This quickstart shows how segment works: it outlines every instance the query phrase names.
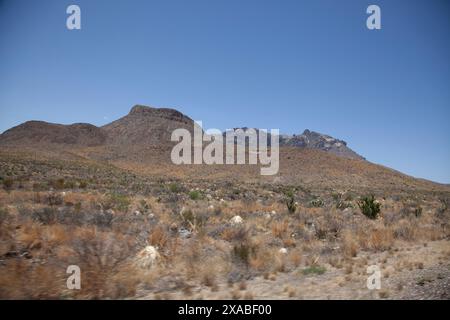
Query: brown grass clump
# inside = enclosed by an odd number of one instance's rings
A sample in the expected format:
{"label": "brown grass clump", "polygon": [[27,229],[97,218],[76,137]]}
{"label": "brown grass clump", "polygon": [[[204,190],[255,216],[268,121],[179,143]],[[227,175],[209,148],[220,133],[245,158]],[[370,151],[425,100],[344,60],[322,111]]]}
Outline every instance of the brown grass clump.
{"label": "brown grass clump", "polygon": [[388,228],[374,230],[370,233],[369,238],[369,245],[372,250],[377,251],[384,251],[389,250],[392,246],[394,242],[394,238],[393,235],[392,230]]}
{"label": "brown grass clump", "polygon": [[156,246],[159,248],[164,248],[166,244],[167,244],[169,240],[169,236],[166,231],[162,226],[156,226],[151,232],[151,233],[149,237],[149,243],[154,246]]}
{"label": "brown grass clump", "polygon": [[286,236],[289,225],[288,221],[286,220],[284,220],[280,222],[274,222],[272,225],[272,233],[274,237],[277,237],[281,239]]}
{"label": "brown grass clump", "polygon": [[343,233],[341,242],[342,250],[343,251],[345,256],[350,257],[356,257],[358,252],[358,243],[354,236],[352,232],[348,230],[347,230]]}

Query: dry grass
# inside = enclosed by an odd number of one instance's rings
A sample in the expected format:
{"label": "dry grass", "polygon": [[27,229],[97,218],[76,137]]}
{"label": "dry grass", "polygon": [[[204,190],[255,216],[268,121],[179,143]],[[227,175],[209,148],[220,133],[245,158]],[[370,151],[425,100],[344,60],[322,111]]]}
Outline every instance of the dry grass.
{"label": "dry grass", "polygon": [[[133,298],[140,292],[162,292],[154,298],[175,297],[177,292],[191,298],[197,297],[198,287],[202,288],[202,298],[222,290],[227,280],[234,288],[224,293],[235,299],[253,299],[251,280],[258,277],[275,282],[289,276],[293,271],[314,270],[328,262],[342,278],[342,286],[365,272],[368,261],[361,258],[368,253],[387,252],[380,259],[385,266],[393,261],[399,243],[425,243],[450,236],[448,213],[435,210],[441,204],[432,197],[421,202],[424,212],[417,216],[404,213],[401,201],[386,200],[382,207],[387,209],[378,220],[369,220],[356,209],[338,210],[330,195],[326,192],[316,191],[325,204],[322,208],[309,208],[309,200],[314,192],[300,186],[296,195],[300,203],[296,214],[288,215],[283,200],[284,188],[274,184],[263,185],[224,181],[204,182],[161,180],[148,180],[135,187],[142,177],[131,177],[121,171],[117,176],[109,172],[103,182],[90,181],[87,188],[52,192],[46,189],[34,190],[32,186],[36,181],[25,182],[24,189],[0,190],[0,298]],[[140,268],[134,263],[138,253],[148,245],[156,247],[161,257],[157,266],[146,269]],[[83,273],[82,291],[73,291],[66,288],[66,267],[71,264],[79,265]],[[183,206],[204,222],[187,237],[179,231],[184,222],[180,216]],[[385,272],[390,278],[399,270],[426,269],[422,261],[413,260],[395,264],[396,269]],[[168,192],[171,183],[177,183],[181,190],[194,190],[198,187],[206,197],[192,201],[187,191]],[[241,226],[232,226],[227,222],[235,215],[240,215],[245,220]],[[289,287],[284,293],[292,299],[298,295],[295,289]],[[46,212],[55,216],[50,219],[42,219]],[[108,210],[112,210],[110,220],[105,223]],[[280,252],[280,248],[287,248],[287,253]],[[97,174],[93,180],[101,180]],[[49,196],[55,197],[50,203]]]}

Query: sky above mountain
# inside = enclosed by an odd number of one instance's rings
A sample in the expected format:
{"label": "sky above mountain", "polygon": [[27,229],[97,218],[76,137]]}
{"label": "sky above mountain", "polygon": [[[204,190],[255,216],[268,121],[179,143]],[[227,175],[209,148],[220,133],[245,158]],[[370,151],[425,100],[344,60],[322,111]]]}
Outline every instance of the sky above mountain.
{"label": "sky above mountain", "polygon": [[[135,103],[175,108],[196,120],[202,120],[204,127],[224,129],[235,127],[279,128],[282,133],[300,133],[306,128],[346,140],[351,148],[371,161],[388,166],[414,176],[450,184],[450,59],[449,21],[450,3],[446,1],[363,1],[359,0],[339,1],[326,0],[294,1],[236,1],[232,0],[202,1],[58,0],[50,1],[0,0],[0,132],[31,119],[62,123],[86,122],[102,125],[126,114]],[[81,7],[82,30],[67,30],[66,25],[66,9],[72,3]],[[366,9],[371,3],[381,7],[382,30],[368,30],[366,26]]]}

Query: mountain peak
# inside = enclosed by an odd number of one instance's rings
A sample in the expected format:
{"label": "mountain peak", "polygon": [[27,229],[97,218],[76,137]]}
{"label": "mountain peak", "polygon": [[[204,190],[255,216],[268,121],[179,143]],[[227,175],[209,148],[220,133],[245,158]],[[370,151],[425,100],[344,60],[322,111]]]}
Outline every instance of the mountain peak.
{"label": "mountain peak", "polygon": [[170,119],[181,119],[186,117],[184,114],[174,109],[170,108],[158,108],[142,105],[137,104],[130,109],[129,115],[140,115],[161,116],[166,117]]}

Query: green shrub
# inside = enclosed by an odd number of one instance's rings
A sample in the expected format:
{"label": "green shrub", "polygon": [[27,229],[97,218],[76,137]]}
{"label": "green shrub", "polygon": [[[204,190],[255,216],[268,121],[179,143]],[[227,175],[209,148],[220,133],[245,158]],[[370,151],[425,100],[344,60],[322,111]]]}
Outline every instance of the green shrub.
{"label": "green shrub", "polygon": [[189,210],[182,211],[180,215],[181,215],[183,226],[184,226],[192,231],[196,232],[202,230],[202,229],[206,224],[209,218],[209,217],[206,213],[204,214],[195,214],[192,210],[188,209]]}
{"label": "green shrub", "polygon": [[285,192],[285,202],[289,213],[295,213],[295,212],[297,208],[297,204],[295,201],[294,195],[294,191],[293,190],[289,190]]}
{"label": "green shrub", "polygon": [[379,213],[380,213],[381,204],[376,201],[373,195],[369,196],[366,196],[362,198],[362,199],[358,201],[358,205],[362,213],[367,217],[371,219],[375,219],[377,218]]}
{"label": "green shrub", "polygon": [[304,275],[316,274],[320,275],[325,273],[326,272],[326,268],[321,266],[314,266],[314,265],[307,268],[303,269],[303,271],[302,271]]}
{"label": "green shrub", "polygon": [[192,190],[194,191],[190,191],[189,194],[190,199],[195,200],[197,200],[201,198],[201,194],[200,191],[196,190]]}
{"label": "green shrub", "polygon": [[128,197],[128,196],[120,194],[110,194],[105,201],[102,202],[102,206],[104,210],[112,209],[116,209],[120,211],[124,212],[128,211],[128,208],[131,202],[130,201]]}
{"label": "green shrub", "polygon": [[176,183],[171,183],[169,186],[169,190],[174,193],[176,193],[180,192],[180,188],[181,189],[179,185]]}

